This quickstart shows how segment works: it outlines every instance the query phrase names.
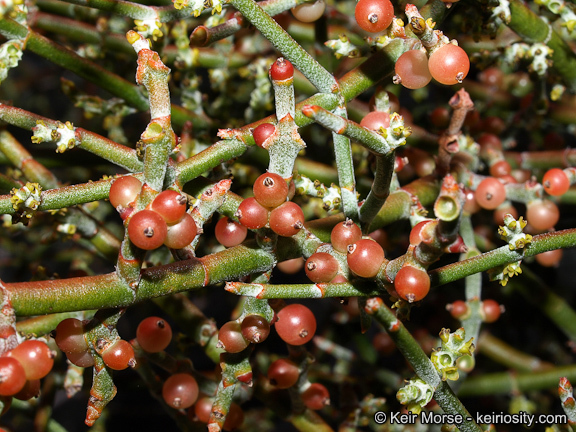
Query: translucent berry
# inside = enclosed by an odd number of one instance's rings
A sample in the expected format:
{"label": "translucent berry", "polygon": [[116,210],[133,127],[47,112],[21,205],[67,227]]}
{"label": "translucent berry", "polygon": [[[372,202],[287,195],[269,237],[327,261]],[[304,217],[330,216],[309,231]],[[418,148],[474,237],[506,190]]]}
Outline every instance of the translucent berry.
{"label": "translucent berry", "polygon": [[558,221],[560,216],[559,210],[557,206],[554,202],[544,199],[546,200],[539,200],[532,202],[527,205],[526,219],[531,226],[537,230],[541,231],[548,230],[554,227]]}
{"label": "translucent berry", "polygon": [[331,281],[336,275],[339,269],[339,264],[335,257],[325,252],[318,252],[311,255],[305,263],[305,272],[310,280],[315,283],[326,283]]}
{"label": "translucent berry", "polygon": [[383,248],[378,243],[371,239],[361,239],[353,244],[348,246],[347,262],[351,271],[358,276],[366,278],[371,278],[377,275],[385,257]]}
{"label": "translucent berry", "polygon": [[77,366],[85,368],[90,367],[94,365],[94,361],[93,357],[89,351],[78,353],[66,353],[68,360],[73,364]]}
{"label": "translucent berry", "polygon": [[447,305],[447,309],[454,318],[462,320],[462,319],[468,315],[469,315],[469,308],[466,302],[461,300],[457,300],[451,304]]}
{"label": "translucent berry", "polygon": [[468,74],[470,66],[470,62],[467,53],[460,47],[449,43],[439,48],[431,54],[428,63],[429,70],[432,77],[441,84],[450,85],[460,83]]}
{"label": "translucent berry", "polygon": [[353,244],[362,238],[362,231],[352,220],[348,219],[335,225],[331,233],[331,243],[335,250],[343,253],[347,253],[349,245]]}
{"label": "translucent berry", "polygon": [[24,369],[27,380],[41,379],[47,375],[52,369],[54,362],[54,355],[46,343],[38,340],[26,340],[5,355],[14,358],[19,361]]}
{"label": "translucent berry", "polygon": [[375,33],[381,32],[390,26],[394,17],[394,9],[392,3],[388,0],[361,0],[356,4],[355,11],[355,18],[359,26],[364,30],[368,32]]}
{"label": "translucent berry", "polygon": [[145,250],[152,250],[158,248],[163,244],[167,234],[168,228],[164,219],[157,213],[151,210],[143,210],[136,213],[130,220],[128,224],[128,235],[133,244],[138,247]]}
{"label": "translucent berry", "polygon": [[557,249],[537,254],[535,257],[536,261],[541,265],[545,267],[556,267],[558,266],[563,255],[563,249]]}
{"label": "translucent berry", "polygon": [[280,358],[272,363],[269,368],[267,376],[271,384],[280,389],[286,389],[295,385],[299,378],[300,372],[296,363],[288,359]]}
{"label": "translucent berry", "polygon": [[185,215],[187,200],[185,196],[173,190],[165,190],[156,196],[151,205],[151,209],[159,214],[169,225],[177,223]]}
{"label": "translucent berry", "polygon": [[251,314],[246,316],[243,320],[241,324],[241,331],[243,338],[252,343],[260,343],[264,341],[268,336],[270,332],[270,324],[263,316],[255,314]]}
{"label": "translucent berry", "polygon": [[324,0],[317,0],[312,3],[304,3],[297,6],[291,9],[293,16],[298,20],[302,22],[313,22],[319,19],[324,13],[326,5]]}
{"label": "translucent berry", "polygon": [[300,206],[292,201],[288,201],[270,212],[269,224],[271,229],[280,236],[286,237],[290,237],[298,233],[304,227],[304,214]]}
{"label": "translucent berry", "polygon": [[372,111],[362,118],[360,125],[366,128],[374,131],[378,131],[382,128],[387,129],[390,124],[390,116],[388,113],[380,111]]}
{"label": "translucent berry", "polygon": [[172,337],[172,330],[170,324],[163,319],[158,317],[152,316],[141,321],[137,328],[136,334],[136,338],[141,348],[146,352],[155,353],[163,351],[170,344]]}
{"label": "translucent berry", "polygon": [[114,342],[106,349],[102,353],[101,355],[104,362],[109,368],[116,370],[123,370],[130,366],[133,367],[136,363],[134,351],[132,346],[127,340],[119,339]]}
{"label": "translucent berry", "polygon": [[141,189],[142,183],[136,178],[132,176],[126,175],[115,180],[111,185],[109,195],[110,203],[116,208],[119,206],[125,207],[135,200]]}
{"label": "translucent berry", "polygon": [[88,346],[84,338],[84,330],[82,322],[80,320],[73,318],[67,318],[59,323],[56,329],[55,340],[58,347],[65,353],[80,353],[88,351]]}
{"label": "translucent berry", "polygon": [[232,247],[242,243],[245,239],[247,235],[247,228],[244,226],[232,220],[227,217],[224,217],[217,222],[215,229],[215,236],[219,243],[226,247]]}
{"label": "translucent berry", "polygon": [[250,343],[244,337],[242,333],[241,325],[236,321],[229,321],[222,326],[219,331],[218,336],[219,343],[227,352],[232,353],[237,353],[244,350]]}
{"label": "translucent berry", "polygon": [[288,194],[288,185],[284,179],[280,175],[273,173],[265,173],[258,177],[253,186],[254,198],[264,207],[271,209],[279,206],[285,202]]}
{"label": "translucent berry", "polygon": [[293,66],[291,62],[281,57],[276,60],[272,65],[270,69],[270,76],[272,80],[282,81],[293,77],[294,71]]}
{"label": "translucent berry", "polygon": [[418,89],[426,86],[431,81],[432,77],[429,71],[428,64],[428,58],[425,52],[418,49],[416,50],[409,50],[401,55],[396,62],[395,67],[395,73],[401,79],[400,83],[405,87],[411,89]]}
{"label": "translucent berry", "polygon": [[428,294],[430,287],[430,280],[428,275],[425,271],[410,265],[404,265],[398,272],[394,280],[394,286],[399,296],[410,303],[421,300]]}
{"label": "translucent berry", "polygon": [[421,236],[421,232],[426,225],[432,221],[430,220],[424,220],[415,225],[412,229],[409,236],[409,240],[411,245],[418,245],[422,240]]}
{"label": "translucent berry", "polygon": [[291,304],[280,310],[277,315],[277,321],[275,325],[278,335],[287,343],[294,345],[303,345],[312,339],[316,331],[316,320],[314,315],[310,309],[303,305],[299,304]]}
{"label": "translucent berry", "polygon": [[191,375],[184,373],[180,373],[170,376],[164,383],[162,390],[162,395],[166,404],[175,409],[186,409],[193,405],[196,401],[198,396],[199,390],[197,382]]}
{"label": "translucent berry", "polygon": [[304,403],[309,409],[314,410],[319,410],[323,408],[330,403],[330,395],[326,387],[319,383],[312,383],[302,394],[302,399]]}
{"label": "translucent berry", "polygon": [[253,131],[253,137],[255,142],[257,146],[262,147],[267,138],[275,132],[275,126],[269,123],[263,123],[256,127]]}
{"label": "translucent berry", "polygon": [[264,227],[268,222],[269,213],[267,209],[257,202],[254,196],[243,200],[238,209],[235,215],[239,220],[241,224],[250,229],[258,229]]}
{"label": "translucent berry", "polygon": [[498,320],[502,312],[502,309],[499,303],[491,299],[487,299],[482,302],[482,309],[483,318],[484,322],[488,323],[492,323]]}
{"label": "translucent berry", "polygon": [[17,399],[26,401],[34,397],[38,397],[40,390],[40,385],[41,383],[39,379],[34,380],[27,380],[25,384],[21,390],[13,396]]}
{"label": "translucent berry", "polygon": [[553,168],[546,172],[543,178],[542,183],[544,188],[547,193],[553,196],[560,196],[566,193],[570,187],[570,181],[568,177],[565,172],[561,169],[557,168]]}
{"label": "translucent berry", "polygon": [[483,209],[493,210],[503,203],[506,198],[506,191],[504,185],[497,179],[493,177],[489,177],[481,181],[475,192],[476,201]]}
{"label": "translucent berry", "polygon": [[20,392],[26,383],[26,376],[24,368],[17,359],[9,357],[0,357],[0,396],[12,396]]}
{"label": "translucent berry", "polygon": [[179,222],[173,225],[168,227],[167,234],[163,244],[172,249],[181,249],[188,245],[193,241],[197,234],[197,226],[193,218],[189,213],[185,213]]}

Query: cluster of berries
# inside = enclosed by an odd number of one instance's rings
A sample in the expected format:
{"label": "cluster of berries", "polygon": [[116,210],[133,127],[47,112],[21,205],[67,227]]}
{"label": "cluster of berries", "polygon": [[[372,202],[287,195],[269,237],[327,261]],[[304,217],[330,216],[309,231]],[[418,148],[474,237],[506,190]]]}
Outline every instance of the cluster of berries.
{"label": "cluster of berries", "polygon": [[303,211],[299,205],[291,201],[286,200],[294,194],[294,187],[292,182],[289,188],[289,184],[279,175],[274,173],[267,173],[260,175],[253,186],[254,197],[247,198],[243,200],[235,214],[241,224],[247,228],[252,229],[257,229],[268,226],[277,234],[284,237],[290,237],[296,234],[303,228],[305,219]]}
{"label": "cluster of berries", "polygon": [[190,244],[197,234],[197,226],[191,215],[186,212],[187,206],[187,198],[174,190],[166,190],[158,194],[147,209],[136,212],[132,217],[135,201],[142,187],[142,183],[136,178],[131,176],[123,176],[114,181],[111,187],[109,197],[111,204],[117,209],[124,220],[131,216],[128,225],[128,235],[133,244],[144,250],[153,250],[164,244],[169,248],[180,249]]}
{"label": "cluster of berries", "polygon": [[[24,341],[12,349],[4,353],[0,358],[0,396],[5,404],[4,411],[10,403],[12,397],[22,400],[27,400],[38,395],[40,388],[40,379],[46,376],[52,370],[55,355],[43,341],[30,339]],[[15,331],[11,329],[10,330],[15,336]]]}
{"label": "cluster of berries", "polygon": [[[85,337],[86,333],[85,323],[75,318],[69,318],[60,322],[56,328],[54,337],[57,345],[66,355],[69,361],[75,365],[81,367],[90,367],[94,365],[94,360],[91,349],[88,344]],[[107,367],[114,370],[123,370],[129,367],[134,367],[136,363],[134,350],[128,341],[122,339],[118,339],[110,343],[103,341],[96,343],[95,349],[102,358]]]}

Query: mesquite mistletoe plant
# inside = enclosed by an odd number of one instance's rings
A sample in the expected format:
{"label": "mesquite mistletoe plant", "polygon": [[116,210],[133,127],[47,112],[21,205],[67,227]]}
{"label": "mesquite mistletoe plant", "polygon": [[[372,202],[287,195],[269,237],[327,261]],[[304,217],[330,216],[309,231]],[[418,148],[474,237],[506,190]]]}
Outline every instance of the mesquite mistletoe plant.
{"label": "mesquite mistletoe plant", "polygon": [[[20,0],[1,3],[0,210],[2,217],[0,288],[0,425],[3,430],[79,430],[82,423],[99,429],[276,431],[435,430],[511,430],[505,423],[534,416],[551,431],[576,430],[575,400],[570,380],[576,380],[576,313],[572,307],[574,271],[567,249],[576,245],[572,206],[576,201],[576,154],[572,149],[576,103],[575,5],[566,1],[474,0],[405,2],[385,0],[189,0],[132,2],[123,0]],[[77,416],[69,413],[76,400],[88,408]],[[171,419],[170,427],[156,412],[159,405]]]}

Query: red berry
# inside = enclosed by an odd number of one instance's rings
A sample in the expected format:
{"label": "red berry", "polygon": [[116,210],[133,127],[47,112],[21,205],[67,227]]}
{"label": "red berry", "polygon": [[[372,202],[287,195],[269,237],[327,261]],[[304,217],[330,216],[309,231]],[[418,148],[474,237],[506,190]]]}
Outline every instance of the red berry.
{"label": "red berry", "polygon": [[243,338],[252,343],[260,343],[264,341],[268,336],[270,332],[270,324],[263,316],[255,314],[247,315],[243,320],[241,324],[241,331]]}
{"label": "red berry", "polygon": [[305,219],[304,214],[300,206],[293,202],[289,201],[276,208],[270,212],[269,224],[271,229],[280,236],[286,237],[290,237],[298,233],[303,228]]}
{"label": "red berry", "polygon": [[390,26],[394,17],[394,9],[392,3],[388,0],[361,0],[356,4],[355,11],[355,18],[359,26],[364,30],[368,32],[375,33],[381,32]]}
{"label": "red berry", "polygon": [[426,86],[431,81],[432,77],[429,71],[428,64],[428,58],[425,52],[419,49],[414,50],[409,50],[401,55],[396,62],[395,67],[395,72],[401,80],[400,83],[405,87],[411,89],[418,89]]}
{"label": "red berry", "polygon": [[353,244],[348,246],[347,262],[351,271],[358,276],[366,278],[371,278],[377,275],[385,257],[383,248],[378,243],[371,239],[361,239]]}
{"label": "red berry", "polygon": [[430,73],[435,80],[442,84],[451,85],[459,83],[467,76],[470,66],[470,62],[467,53],[460,47],[449,43],[439,48],[431,54],[428,63]]}
{"label": "red berry", "polygon": [[430,280],[428,275],[425,271],[409,265],[404,265],[398,272],[394,280],[394,284],[396,291],[401,298],[411,303],[413,302],[422,300],[428,293],[430,288]]}
{"label": "red berry", "polygon": [[432,221],[430,220],[424,220],[415,225],[412,229],[409,236],[409,240],[411,245],[417,245],[422,242],[421,233],[422,229],[429,223]]}
{"label": "red berry", "polygon": [[274,62],[270,68],[269,74],[272,80],[281,81],[286,80],[292,78],[294,73],[294,69],[292,63],[284,58],[280,57]]}
{"label": "red berry", "polygon": [[506,191],[504,185],[497,179],[493,177],[488,177],[482,180],[476,189],[475,196],[478,203],[483,209],[493,210],[503,203],[506,198]]}
{"label": "red berry", "polygon": [[500,160],[492,165],[491,167],[490,165],[490,174],[494,177],[501,177],[505,176],[510,175],[511,171],[512,170],[510,165],[507,161],[503,160]]}
{"label": "red berry", "polygon": [[323,408],[330,403],[330,396],[328,391],[326,387],[319,383],[312,383],[302,394],[302,399],[304,403],[309,409],[314,410],[319,410]]}
{"label": "red berry", "polygon": [[476,213],[481,210],[481,208],[476,200],[474,191],[465,188],[464,191],[465,200],[463,209],[465,213],[472,214]]}
{"label": "red berry", "polygon": [[272,363],[269,368],[267,376],[271,384],[280,389],[286,389],[295,385],[299,379],[300,373],[299,369],[296,363],[288,359],[280,358]]}
{"label": "red berry", "polygon": [[23,388],[26,383],[26,376],[24,368],[17,359],[9,357],[0,357],[0,396],[11,396],[17,394]]}
{"label": "red berry", "polygon": [[247,228],[244,226],[232,220],[227,217],[224,217],[217,222],[215,229],[215,237],[223,246],[228,247],[232,247],[242,243],[245,239],[247,235]]}
{"label": "red berry", "polygon": [[256,145],[263,148],[263,144],[269,136],[271,136],[275,131],[275,125],[268,123],[263,123],[256,127],[253,131],[253,137]]}
{"label": "red berry", "polygon": [[281,339],[292,345],[303,345],[312,339],[316,331],[316,320],[314,315],[310,309],[303,305],[299,304],[291,304],[280,310],[277,315],[277,321],[275,324],[276,330]]}
{"label": "red berry", "polygon": [[325,10],[326,5],[324,0],[317,0],[312,3],[304,3],[292,8],[291,11],[293,15],[297,20],[308,23],[313,22],[319,19],[323,14]]}
{"label": "red berry", "polygon": [[529,224],[535,229],[541,231],[547,230],[553,228],[559,220],[560,215],[557,205],[551,201],[544,199],[546,200],[541,200],[530,203],[527,206],[526,218]]}
{"label": "red berry", "polygon": [[114,370],[124,370],[129,366],[133,367],[136,363],[134,351],[132,345],[124,339],[119,339],[114,342],[106,349],[103,351],[101,355],[104,362],[108,367]]}
{"label": "red berry", "polygon": [[557,267],[563,255],[563,249],[557,249],[537,254],[535,257],[536,261],[541,265],[545,267]]}
{"label": "red berry", "polygon": [[242,334],[241,325],[236,321],[229,321],[223,325],[220,329],[218,334],[218,338],[219,342],[226,351],[230,353],[237,353],[244,350],[249,344]]}
{"label": "red berry", "polygon": [[283,273],[288,274],[295,274],[299,272],[303,268],[304,264],[304,259],[300,257],[280,262],[275,267]]}
{"label": "red berry", "polygon": [[436,128],[440,129],[444,129],[448,127],[451,118],[450,111],[445,107],[441,106],[436,108],[431,112],[430,117],[431,122]]}
{"label": "red berry", "polygon": [[453,317],[460,320],[467,316],[469,313],[469,308],[466,302],[461,300],[458,300],[453,303],[448,305],[447,304],[447,309]]}
{"label": "red berry", "polygon": [[77,366],[85,368],[90,367],[94,365],[94,360],[89,350],[81,353],[66,353],[68,360],[73,364]]}
{"label": "red berry", "polygon": [[142,184],[138,179],[132,176],[126,175],[115,180],[111,185],[109,195],[110,203],[116,208],[119,206],[126,207],[135,200],[141,190]]}
{"label": "red berry", "polygon": [[177,223],[185,215],[187,200],[185,196],[173,190],[165,190],[155,197],[151,205],[151,209],[159,214],[169,225]]}
{"label": "red berry", "polygon": [[136,334],[136,338],[141,348],[146,352],[155,353],[163,351],[170,344],[172,337],[172,329],[168,322],[167,322],[161,318],[152,316],[141,321],[137,328]]}
{"label": "red berry", "polygon": [[288,185],[280,175],[273,173],[266,173],[258,177],[253,186],[254,198],[263,206],[271,209],[279,206],[285,202],[288,194]]}
{"label": "red berry", "polygon": [[27,380],[41,379],[47,375],[53,367],[54,361],[54,355],[46,343],[36,340],[26,340],[5,355],[17,359],[24,369]]}
{"label": "red berry", "polygon": [[128,224],[128,235],[133,244],[138,247],[145,250],[152,250],[158,248],[163,244],[166,237],[168,228],[164,219],[157,213],[151,210],[143,210],[136,213],[130,220]]}
{"label": "red berry", "polygon": [[264,227],[268,222],[268,210],[258,203],[254,197],[250,197],[243,200],[238,209],[235,215],[239,220],[241,224],[250,229],[258,229]]}
{"label": "red berry", "polygon": [[167,234],[163,244],[172,249],[181,249],[188,245],[193,241],[197,234],[197,227],[195,221],[189,213],[185,213],[181,220],[174,225],[168,227]]}
{"label": "red berry", "polygon": [[362,118],[360,125],[366,128],[374,131],[378,131],[382,128],[387,129],[390,124],[390,116],[388,113],[380,111],[372,111]]}
{"label": "red berry", "polygon": [[349,245],[353,244],[362,238],[362,231],[352,220],[348,219],[345,221],[341,222],[334,226],[331,233],[331,243],[335,250],[343,253],[347,253]]}
{"label": "red berry", "polygon": [[162,395],[166,404],[176,409],[186,409],[193,405],[197,399],[199,391],[197,381],[191,375],[184,373],[179,373],[171,376],[164,383],[162,390]]}
{"label": "red berry", "polygon": [[492,323],[498,320],[502,312],[501,306],[494,300],[490,299],[487,299],[482,302],[482,310],[484,317],[484,322],[488,323]]}
{"label": "red berry", "polygon": [[542,183],[546,192],[551,195],[556,196],[560,196],[566,193],[570,187],[570,181],[568,177],[564,171],[558,168],[553,168],[548,171],[544,175]]}
{"label": "red berry", "polygon": [[23,388],[19,392],[14,395],[15,398],[21,400],[28,400],[34,397],[38,397],[40,390],[40,379],[34,380],[27,380]]}
{"label": "red berry", "polygon": [[339,269],[339,264],[335,257],[325,252],[317,252],[309,257],[305,264],[305,272],[310,280],[315,283],[326,283],[331,281],[336,275]]}
{"label": "red berry", "polygon": [[84,330],[82,322],[80,320],[73,318],[69,318],[60,322],[56,328],[55,340],[58,347],[65,353],[80,353],[88,351],[88,346],[84,338]]}

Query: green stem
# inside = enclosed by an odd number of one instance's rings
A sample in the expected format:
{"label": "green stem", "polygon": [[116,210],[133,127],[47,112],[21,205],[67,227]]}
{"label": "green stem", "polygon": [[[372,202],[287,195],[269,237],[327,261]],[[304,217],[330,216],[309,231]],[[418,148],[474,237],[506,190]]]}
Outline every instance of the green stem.
{"label": "green stem", "polygon": [[[419,378],[435,389],[434,398],[446,414],[460,415],[465,419],[471,416],[466,409],[452,391],[446,382],[441,380],[438,372],[424,351],[410,333],[397,318],[390,308],[377,298],[369,300],[366,306],[366,311],[378,321],[391,336],[399,350],[410,364]],[[477,424],[473,421],[466,420],[460,426],[460,430],[465,431],[473,431],[480,432],[481,430]]]}
{"label": "green stem", "polygon": [[468,378],[463,384],[458,395],[464,397],[480,396],[502,394],[508,394],[514,391],[525,392],[555,388],[558,384],[560,377],[566,377],[571,381],[576,380],[576,365],[567,365],[541,371],[535,371],[519,373],[503,372],[488,374],[484,374]]}
{"label": "green stem", "polygon": [[[0,22],[0,34],[9,39],[26,39],[26,48],[50,61],[75,73],[79,76],[97,84],[102,88],[123,99],[130,105],[141,111],[148,111],[148,101],[136,86],[107,70],[97,64],[82,57],[71,50],[59,45],[45,37],[8,18],[3,18]],[[180,126],[187,120],[193,121],[194,127],[201,129],[207,128],[210,123],[209,119],[177,106],[172,106],[172,114],[174,123]]]}
{"label": "green stem", "polygon": [[510,0],[511,21],[506,24],[519,35],[531,43],[539,42],[546,43],[553,51],[552,57],[553,67],[560,75],[563,79],[566,85],[572,90],[576,90],[576,57],[571,49],[551,27],[549,23],[546,22],[535,13],[523,2],[519,0]]}
{"label": "green stem", "polygon": [[507,343],[485,331],[483,331],[478,339],[478,352],[507,367],[523,372],[527,372],[543,370],[553,367],[553,365],[538,358],[524,353],[509,345]]}
{"label": "green stem", "polygon": [[297,69],[304,74],[320,92],[327,93],[332,93],[338,90],[338,86],[337,82],[330,72],[325,69],[305,50],[274,20],[262,9],[262,7],[252,0],[231,0],[230,3],[268,39],[293,65]]}
{"label": "green stem", "polygon": [[126,290],[125,284],[115,272],[102,275],[76,278],[4,284],[11,294],[12,303],[18,316],[42,315],[41,314],[113,307],[126,307],[136,302],[169,294],[197,289],[231,279],[237,279],[253,273],[267,271],[275,265],[273,256],[255,247],[242,245],[199,259],[193,259],[147,269],[142,272],[138,289],[135,294]]}
{"label": "green stem", "polygon": [[[138,158],[135,150],[117,143],[102,136],[86,130],[82,128],[75,128],[75,135],[80,144],[77,146],[132,172],[142,170],[143,164]],[[33,130],[39,120],[49,127],[57,128],[58,122],[22,109],[0,103],[0,119],[8,123],[21,128],[29,130]]]}
{"label": "green stem", "polygon": [[366,227],[370,226],[372,221],[384,205],[390,194],[390,184],[392,179],[392,175],[394,171],[395,158],[394,151],[387,155],[376,155],[376,171],[371,191],[362,205],[359,212],[360,220]]}
{"label": "green stem", "polygon": [[431,282],[433,286],[440,286],[495,267],[520,260],[525,256],[533,256],[537,254],[551,250],[562,248],[567,248],[576,246],[576,228],[538,235],[532,238],[532,242],[525,250],[524,255],[516,250],[511,251],[507,245],[475,257],[439,268],[430,272]]}
{"label": "green stem", "polygon": [[354,285],[347,283],[327,284],[264,284],[233,282],[226,283],[226,291],[239,295],[253,297],[260,299],[299,298],[318,298],[341,297],[368,296],[372,296],[381,294],[380,290],[376,289],[373,284],[358,285]]}

